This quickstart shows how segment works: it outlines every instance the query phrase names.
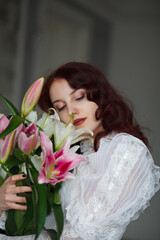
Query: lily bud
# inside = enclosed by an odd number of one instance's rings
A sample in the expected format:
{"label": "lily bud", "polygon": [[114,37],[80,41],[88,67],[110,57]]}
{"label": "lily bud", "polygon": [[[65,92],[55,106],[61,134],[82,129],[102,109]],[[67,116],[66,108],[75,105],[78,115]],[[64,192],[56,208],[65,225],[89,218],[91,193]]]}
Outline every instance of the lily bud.
{"label": "lily bud", "polygon": [[12,132],[8,135],[4,138],[6,139],[0,139],[0,162],[4,164],[9,156],[10,153],[12,148],[13,139],[14,139],[15,132],[16,131]]}
{"label": "lily bud", "polygon": [[36,148],[38,141],[38,129],[34,123],[31,124],[24,130],[19,134],[18,139],[18,145],[22,152],[23,152],[28,155],[29,154]]}
{"label": "lily bud", "polygon": [[44,78],[41,78],[39,79],[33,83],[26,93],[23,99],[21,109],[21,113],[23,117],[27,116],[36,104],[40,96],[42,89],[44,81]]}
{"label": "lily bud", "polygon": [[[12,148],[12,144],[14,139],[15,132],[16,131],[12,132],[5,137],[6,138],[0,139],[0,163],[5,163],[10,153]],[[0,133],[1,133],[6,129],[9,124],[9,121],[5,115],[2,115],[0,118]]]}

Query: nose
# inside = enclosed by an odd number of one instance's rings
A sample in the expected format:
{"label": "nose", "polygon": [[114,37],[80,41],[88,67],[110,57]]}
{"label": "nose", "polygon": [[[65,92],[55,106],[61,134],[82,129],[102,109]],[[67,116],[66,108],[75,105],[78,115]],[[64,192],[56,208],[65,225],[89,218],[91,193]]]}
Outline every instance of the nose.
{"label": "nose", "polygon": [[70,105],[68,108],[68,112],[71,117],[72,113],[75,115],[79,113],[79,111],[77,107],[73,105]]}

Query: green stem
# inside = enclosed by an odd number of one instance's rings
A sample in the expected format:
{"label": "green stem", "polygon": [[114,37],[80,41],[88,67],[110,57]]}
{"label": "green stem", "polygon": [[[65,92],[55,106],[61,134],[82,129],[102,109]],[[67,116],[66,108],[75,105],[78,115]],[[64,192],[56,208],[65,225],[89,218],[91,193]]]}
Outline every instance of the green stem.
{"label": "green stem", "polygon": [[74,115],[73,111],[71,115],[71,116],[68,123],[67,123],[65,127],[67,127],[70,123]]}
{"label": "green stem", "polygon": [[2,169],[10,176],[12,176],[12,175],[5,166],[4,164],[1,164]]}

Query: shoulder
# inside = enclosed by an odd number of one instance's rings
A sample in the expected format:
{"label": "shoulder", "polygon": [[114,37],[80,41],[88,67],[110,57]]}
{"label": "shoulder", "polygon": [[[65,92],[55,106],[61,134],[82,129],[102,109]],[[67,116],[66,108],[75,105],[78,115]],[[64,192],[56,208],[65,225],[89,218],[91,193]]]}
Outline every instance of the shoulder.
{"label": "shoulder", "polygon": [[130,145],[133,146],[135,145],[145,149],[148,150],[147,146],[139,139],[129,134],[125,133],[114,133],[110,134],[105,137],[104,137],[100,140],[100,144],[99,149],[100,149],[108,145],[124,145],[122,146],[128,145],[126,146]]}
{"label": "shoulder", "polygon": [[119,165],[124,166],[125,170],[126,166],[130,165],[129,168],[132,168],[136,164],[144,163],[153,165],[153,160],[151,155],[146,145],[139,139],[129,134],[125,133],[111,133],[113,134],[108,135],[100,140],[100,143],[98,151],[87,155],[87,160],[89,160],[85,163],[88,164],[89,162],[89,167],[92,167],[98,171],[103,172],[107,172],[109,167],[113,168]]}
{"label": "shoulder", "polygon": [[114,133],[105,137],[100,140],[100,144],[99,148],[97,152],[97,156],[105,161],[106,158],[108,158],[112,159],[112,161],[119,159],[128,159],[128,161],[134,162],[143,158],[151,159],[148,161],[153,161],[152,158],[152,157],[146,145],[139,139],[129,134],[125,133]]}

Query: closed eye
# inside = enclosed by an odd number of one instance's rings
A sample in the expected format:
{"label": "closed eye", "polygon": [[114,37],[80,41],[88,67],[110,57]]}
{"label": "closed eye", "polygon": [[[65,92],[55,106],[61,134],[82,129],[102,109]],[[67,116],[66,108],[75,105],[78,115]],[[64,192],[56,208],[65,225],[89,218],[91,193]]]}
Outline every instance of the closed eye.
{"label": "closed eye", "polygon": [[63,105],[62,107],[56,109],[59,111],[59,112],[63,110],[66,106],[67,105]]}
{"label": "closed eye", "polygon": [[77,101],[84,99],[85,94],[84,94],[80,96],[75,99]]}

